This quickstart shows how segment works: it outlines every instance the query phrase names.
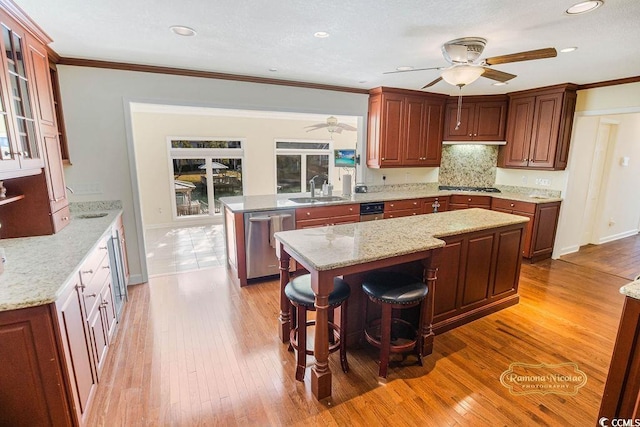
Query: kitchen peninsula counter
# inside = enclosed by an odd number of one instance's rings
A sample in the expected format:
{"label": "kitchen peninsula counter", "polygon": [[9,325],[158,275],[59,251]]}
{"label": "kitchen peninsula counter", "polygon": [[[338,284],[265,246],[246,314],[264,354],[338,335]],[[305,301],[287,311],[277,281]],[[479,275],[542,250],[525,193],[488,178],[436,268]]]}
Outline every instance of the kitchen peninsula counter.
{"label": "kitchen peninsula counter", "polygon": [[421,276],[430,289],[422,311],[426,317],[420,332],[424,356],[432,353],[434,335],[519,302],[517,292],[527,218],[516,215],[476,208],[391,219],[276,232],[280,262],[280,298],[279,335],[283,342],[288,342],[290,330],[290,306],[283,289],[289,281],[289,259],[293,258],[310,272],[312,288],[315,294],[316,320],[314,350],[316,361],[311,374],[311,389],[316,398],[321,399],[331,396],[331,373],[328,366],[328,296],[333,287],[333,277],[341,276],[352,288],[349,305],[348,324],[344,339],[353,343],[361,336],[365,320],[362,312],[366,299],[360,288],[363,277],[367,272],[378,269],[400,269]]}

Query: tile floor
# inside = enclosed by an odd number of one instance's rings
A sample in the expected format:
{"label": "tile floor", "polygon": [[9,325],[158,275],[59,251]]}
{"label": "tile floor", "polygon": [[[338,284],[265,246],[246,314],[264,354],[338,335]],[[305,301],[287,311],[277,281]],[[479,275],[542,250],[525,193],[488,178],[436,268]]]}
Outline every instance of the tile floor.
{"label": "tile floor", "polygon": [[157,229],[147,229],[145,233],[147,256],[147,263],[149,276],[156,276],[213,267],[224,266],[226,257],[223,225],[215,225],[165,228]]}

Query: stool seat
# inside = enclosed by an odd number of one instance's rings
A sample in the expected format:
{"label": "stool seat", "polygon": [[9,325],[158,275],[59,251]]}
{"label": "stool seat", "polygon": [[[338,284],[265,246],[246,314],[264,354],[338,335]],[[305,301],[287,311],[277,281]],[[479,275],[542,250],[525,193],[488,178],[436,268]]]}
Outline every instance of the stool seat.
{"label": "stool seat", "polygon": [[427,286],[423,282],[412,276],[395,272],[377,272],[367,276],[362,284],[362,289],[369,297],[382,303],[403,305],[408,304],[413,304],[420,301],[426,297],[428,290]]}
{"label": "stool seat", "polygon": [[[305,274],[291,280],[285,287],[285,294],[288,299],[296,304],[308,307],[313,307],[315,302],[315,296],[311,288],[311,279],[309,274]],[[330,307],[338,306],[350,296],[350,288],[348,284],[338,277],[334,277],[334,290],[330,293],[328,303]]]}

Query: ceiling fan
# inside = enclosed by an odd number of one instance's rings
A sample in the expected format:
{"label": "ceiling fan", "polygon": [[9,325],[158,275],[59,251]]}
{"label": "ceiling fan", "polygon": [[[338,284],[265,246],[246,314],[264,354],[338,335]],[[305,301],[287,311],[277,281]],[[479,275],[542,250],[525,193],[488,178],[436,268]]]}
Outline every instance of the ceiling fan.
{"label": "ceiling fan", "polygon": [[383,74],[430,70],[442,70],[441,76],[422,87],[424,89],[434,85],[442,80],[461,88],[475,81],[481,76],[493,80],[504,83],[516,77],[516,75],[490,68],[494,65],[516,62],[549,58],[558,56],[555,48],[546,48],[493,57],[484,59],[479,59],[487,43],[486,39],[479,37],[465,37],[445,42],[441,48],[445,60],[452,65],[448,67],[436,67],[391,71]]}
{"label": "ceiling fan", "polygon": [[343,130],[350,131],[355,131],[358,129],[350,125],[344,123],[340,123],[336,117],[331,116],[327,118],[325,123],[321,123],[304,127],[307,128],[311,128],[306,131],[309,132],[323,128],[327,128],[328,132],[341,134]]}

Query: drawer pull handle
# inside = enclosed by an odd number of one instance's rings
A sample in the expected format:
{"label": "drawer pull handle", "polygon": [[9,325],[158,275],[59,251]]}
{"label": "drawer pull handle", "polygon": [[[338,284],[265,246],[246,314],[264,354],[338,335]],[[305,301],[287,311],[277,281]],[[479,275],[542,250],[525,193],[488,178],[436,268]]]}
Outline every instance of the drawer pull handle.
{"label": "drawer pull handle", "polygon": [[512,203],[509,205],[512,207],[516,206]]}
{"label": "drawer pull handle", "polygon": [[309,216],[312,214],[309,212],[307,212],[306,215]]}
{"label": "drawer pull handle", "polygon": [[353,208],[349,208],[349,211],[352,212],[353,212]]}
{"label": "drawer pull handle", "polygon": [[67,216],[65,216],[60,219],[63,221],[68,221],[69,219],[69,217]]}
{"label": "drawer pull handle", "polygon": [[98,248],[102,250],[107,250],[107,247],[105,246],[101,247]]}
{"label": "drawer pull handle", "polygon": [[82,284],[78,284],[80,285],[76,285],[76,289],[79,290],[84,290],[86,287],[86,285]]}
{"label": "drawer pull handle", "polygon": [[413,205],[416,206],[419,204],[417,202],[413,202]]}
{"label": "drawer pull handle", "polygon": [[101,268],[106,269],[110,269],[110,266],[106,265],[108,266],[104,266]]}
{"label": "drawer pull handle", "polygon": [[89,269],[89,270],[82,271],[83,274],[93,274],[93,269]]}
{"label": "drawer pull handle", "polygon": [[85,295],[85,298],[89,298],[92,297],[90,298],[96,297],[96,295],[94,292],[93,294],[89,294]]}
{"label": "drawer pull handle", "polygon": [[473,199],[469,198],[468,201],[471,202],[472,200]]}

